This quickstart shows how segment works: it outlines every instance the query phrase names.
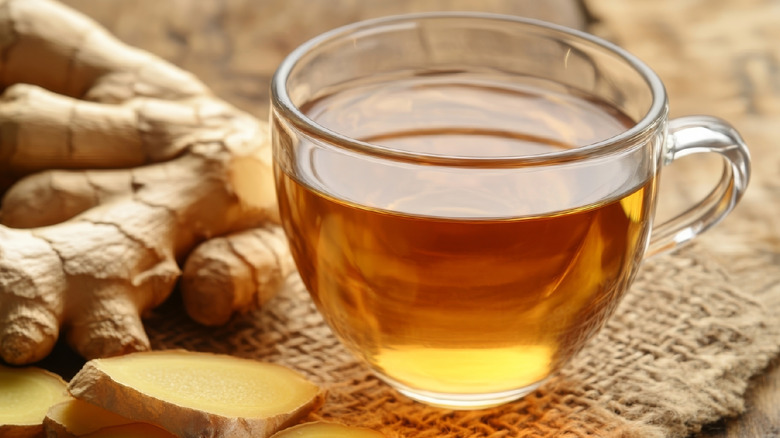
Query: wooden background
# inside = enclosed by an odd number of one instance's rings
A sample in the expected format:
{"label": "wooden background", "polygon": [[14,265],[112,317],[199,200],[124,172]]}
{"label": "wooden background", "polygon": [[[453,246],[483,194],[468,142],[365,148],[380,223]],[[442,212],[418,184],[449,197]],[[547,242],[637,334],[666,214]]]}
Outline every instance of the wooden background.
{"label": "wooden background", "polygon": [[[221,97],[264,120],[268,114],[268,82],[280,60],[298,44],[328,29],[361,19],[404,12],[438,10],[476,10],[530,16],[594,32],[624,46],[653,67],[665,81],[669,92],[673,116],[701,113],[719,116],[736,124],[752,150],[754,176],[746,199],[725,222],[698,239],[739,278],[744,287],[780,312],[780,123],[780,0],[585,0],[584,4],[574,0],[376,0],[372,1],[350,0],[63,0],[68,4],[96,19],[124,41],[157,54],[197,75]],[[776,364],[756,378],[748,394],[747,411],[742,417],[723,421],[709,427],[701,437],[755,437],[780,436],[780,367]],[[662,189],[664,215],[691,202],[713,183],[718,162],[698,159],[675,164],[667,174]]]}

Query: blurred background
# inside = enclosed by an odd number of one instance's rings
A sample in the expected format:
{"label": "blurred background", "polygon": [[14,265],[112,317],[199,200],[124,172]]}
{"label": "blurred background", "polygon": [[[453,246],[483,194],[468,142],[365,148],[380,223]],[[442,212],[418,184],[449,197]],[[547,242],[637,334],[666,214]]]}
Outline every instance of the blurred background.
{"label": "blurred background", "polygon": [[587,25],[583,5],[577,0],[434,0],[197,0],[66,0],[62,2],[89,15],[107,27],[123,41],[148,50],[195,74],[215,91],[219,96],[262,119],[268,115],[268,85],[276,67],[289,52],[305,41],[323,32],[342,25],[370,18],[412,12],[458,10],[469,10],[530,16],[582,29]]}

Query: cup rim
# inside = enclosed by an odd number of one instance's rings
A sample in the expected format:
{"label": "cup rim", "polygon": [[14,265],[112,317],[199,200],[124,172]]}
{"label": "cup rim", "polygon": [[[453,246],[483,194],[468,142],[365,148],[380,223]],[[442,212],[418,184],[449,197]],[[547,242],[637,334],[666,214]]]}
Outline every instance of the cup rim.
{"label": "cup rim", "polygon": [[[541,20],[511,15],[479,12],[425,12],[387,16],[355,22],[329,30],[305,42],[289,53],[279,65],[272,78],[270,88],[272,111],[278,111],[291,123],[311,137],[360,153],[401,161],[460,167],[516,167],[549,165],[585,160],[634,149],[637,143],[658,125],[665,122],[667,110],[667,97],[665,88],[660,78],[648,65],[626,50],[606,40],[586,32]],[[555,32],[586,41],[612,53],[630,65],[647,83],[652,94],[652,103],[644,116],[627,129],[612,137],[576,148],[533,155],[511,155],[483,157],[433,154],[401,150],[352,138],[322,126],[302,112],[292,101],[287,90],[287,79],[302,57],[318,46],[328,41],[335,40],[373,27],[427,19],[443,19],[447,18],[469,18],[511,22]]]}

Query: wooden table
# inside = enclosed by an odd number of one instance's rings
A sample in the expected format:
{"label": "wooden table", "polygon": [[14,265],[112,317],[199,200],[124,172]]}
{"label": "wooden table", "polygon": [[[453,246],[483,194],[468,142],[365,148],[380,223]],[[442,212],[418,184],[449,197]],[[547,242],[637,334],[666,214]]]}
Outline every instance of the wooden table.
{"label": "wooden table", "polygon": [[[745,283],[746,287],[780,310],[780,234],[776,218],[780,217],[780,27],[780,2],[773,0],[726,0],[719,2],[677,2],[670,0],[647,2],[628,2],[617,0],[558,0],[543,2],[528,0],[460,0],[384,1],[268,0],[200,1],[118,0],[104,3],[91,0],[67,0],[63,1],[97,19],[126,42],[155,53],[196,74],[220,96],[263,119],[268,115],[268,81],[283,56],[303,41],[333,27],[366,18],[404,12],[430,10],[479,10],[531,16],[588,30],[611,39],[638,55],[659,72],[669,88],[673,115],[707,113],[720,116],[737,124],[752,149],[755,162],[753,184],[743,204],[728,220],[701,240]],[[747,395],[746,411],[740,418],[724,420],[706,428],[700,437],[764,437],[780,435],[780,364],[777,360],[766,373],[755,378]],[[694,167],[679,165],[676,177],[667,180],[667,209],[674,209],[696,197],[701,189]],[[47,362],[80,362],[64,349],[51,357]]]}

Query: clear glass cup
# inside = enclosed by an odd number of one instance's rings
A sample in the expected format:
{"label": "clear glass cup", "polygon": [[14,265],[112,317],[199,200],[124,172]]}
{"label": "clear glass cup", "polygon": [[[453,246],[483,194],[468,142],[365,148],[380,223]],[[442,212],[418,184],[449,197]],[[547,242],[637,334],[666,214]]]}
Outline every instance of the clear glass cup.
{"label": "clear glass cup", "polygon": [[[737,132],[722,120],[701,116],[668,120],[667,99],[662,82],[646,65],[619,47],[585,33],[523,18],[475,13],[440,13],[391,17],[353,24],[321,35],[293,51],[280,66],[272,82],[272,133],[277,193],[281,217],[300,273],[318,308],[338,337],[382,379],[409,397],[434,405],[465,409],[492,406],[522,397],[559,369],[589,341],[613,312],[646,256],[679,247],[722,219],[742,197],[749,179],[749,152]],[[721,179],[709,195],[685,212],[663,224],[652,223],[661,169],[681,156],[713,152],[725,158]]]}

